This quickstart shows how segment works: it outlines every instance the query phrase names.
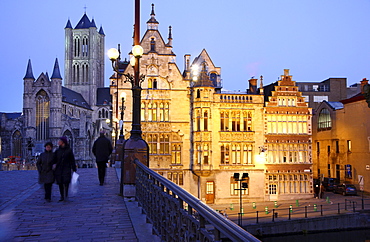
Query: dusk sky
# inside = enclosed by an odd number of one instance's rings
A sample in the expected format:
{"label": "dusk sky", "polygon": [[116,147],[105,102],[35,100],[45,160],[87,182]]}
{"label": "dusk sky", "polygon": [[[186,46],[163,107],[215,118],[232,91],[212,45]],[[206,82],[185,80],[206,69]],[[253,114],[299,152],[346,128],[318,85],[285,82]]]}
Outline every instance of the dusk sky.
{"label": "dusk sky", "polygon": [[[247,81],[253,76],[258,77],[263,74],[265,85],[274,82],[284,73],[283,69],[289,69],[294,81],[302,82],[306,81],[319,82],[331,77],[347,77],[347,86],[358,82],[363,78],[370,78],[370,0],[261,0],[257,1],[243,0],[222,1],[218,0],[141,0],[141,38],[147,29],[146,22],[150,18],[151,4],[155,3],[155,13],[162,36],[167,42],[168,26],[172,25],[173,49],[179,69],[184,71],[183,58],[185,54],[191,54],[191,61],[205,48],[217,67],[221,67],[221,75],[223,87],[228,90],[244,91],[248,86]],[[68,0],[64,1],[46,0],[1,0],[0,5],[0,24],[2,34],[0,48],[0,112],[22,112],[23,78],[26,72],[28,59],[31,59],[34,75],[36,80],[42,72],[48,72],[50,77],[56,57],[58,58],[62,75],[64,79],[64,28],[69,18],[74,28],[85,12],[90,19],[94,18],[97,27],[102,26],[105,33],[106,51],[120,43],[124,59],[131,48],[133,31],[133,0],[120,1],[116,0]],[[112,73],[109,59],[106,57],[105,86],[109,85],[109,77]]]}

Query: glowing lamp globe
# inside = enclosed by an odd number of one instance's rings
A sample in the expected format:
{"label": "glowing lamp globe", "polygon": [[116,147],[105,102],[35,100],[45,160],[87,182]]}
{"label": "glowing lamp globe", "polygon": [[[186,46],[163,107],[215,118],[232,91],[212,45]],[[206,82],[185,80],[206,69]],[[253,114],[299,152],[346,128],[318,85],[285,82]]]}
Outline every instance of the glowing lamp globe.
{"label": "glowing lamp globe", "polygon": [[140,45],[136,45],[134,46],[133,46],[132,50],[132,54],[136,57],[141,57],[143,54],[143,49]]}
{"label": "glowing lamp globe", "polygon": [[119,55],[119,51],[115,48],[112,48],[108,50],[107,54],[110,60],[114,60],[118,59]]}

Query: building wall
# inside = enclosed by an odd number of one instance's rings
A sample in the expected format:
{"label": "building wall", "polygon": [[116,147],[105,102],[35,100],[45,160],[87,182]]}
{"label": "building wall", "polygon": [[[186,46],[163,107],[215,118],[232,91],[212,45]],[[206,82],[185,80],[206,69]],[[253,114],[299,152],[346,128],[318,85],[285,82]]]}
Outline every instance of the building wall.
{"label": "building wall", "polygon": [[[315,126],[315,142],[313,152],[317,161],[314,170],[314,175],[317,179],[320,176],[337,178],[342,182],[355,184],[359,189],[359,175],[363,176],[365,182],[364,191],[369,191],[370,168],[369,157],[370,159],[369,146],[370,129],[367,124],[370,122],[369,117],[370,111],[365,100],[362,97],[361,100],[355,100],[351,101],[351,99],[345,100],[343,108],[335,110],[331,108],[328,103],[321,103],[318,112],[324,108],[330,110],[331,123],[331,127],[325,130],[317,129],[318,117],[314,118]],[[346,165],[351,165],[351,174],[349,174]],[[320,149],[316,143],[319,143]],[[320,174],[318,171],[320,168]]]}

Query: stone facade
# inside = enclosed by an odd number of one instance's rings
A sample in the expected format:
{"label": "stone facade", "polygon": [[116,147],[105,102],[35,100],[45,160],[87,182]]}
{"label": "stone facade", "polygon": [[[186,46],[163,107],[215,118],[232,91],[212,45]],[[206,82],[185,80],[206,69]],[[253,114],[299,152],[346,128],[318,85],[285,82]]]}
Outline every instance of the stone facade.
{"label": "stone facade", "polygon": [[361,187],[361,178],[362,176],[363,187],[365,191],[369,192],[370,168],[369,156],[370,138],[369,122],[370,110],[364,97],[361,93],[343,101],[339,102],[323,102],[318,108],[313,120],[313,130],[315,139],[313,146],[313,156],[316,162],[313,169],[315,178],[328,177],[337,178],[340,182],[353,183],[359,190]]}
{"label": "stone facade", "polygon": [[[312,112],[305,102],[288,72],[281,76],[284,81],[278,83],[266,103],[262,79],[258,88],[257,80],[252,78],[247,92],[230,93],[222,91],[221,68],[216,66],[205,49],[192,60],[190,55],[184,55],[185,68],[182,74],[177,66],[172,48],[172,30],[170,26],[166,42],[158,30],[159,22],[155,19],[154,8],[147,23],[147,29],[141,40],[144,53],[140,61],[140,73],[146,76],[142,83],[141,118],[143,137],[148,143],[150,151],[149,167],[182,187],[207,203],[238,203],[240,183],[234,179],[234,173],[248,173],[248,178],[243,182],[249,185],[243,192],[243,201],[247,202],[293,198],[300,199],[312,196],[311,121]],[[132,103],[131,85],[122,75],[117,82],[117,76],[112,75],[110,88],[113,102],[113,116],[120,117],[118,111],[123,104],[120,97],[125,97],[124,136],[128,139],[131,128],[132,112]],[[280,126],[283,122],[290,129],[289,137],[283,129],[275,133],[268,127],[274,119]],[[133,68],[126,65],[125,73],[133,74]],[[118,118],[113,126],[119,127]],[[290,130],[293,122],[295,126],[294,130]],[[280,103],[280,99],[289,100]]]}
{"label": "stone facade", "polygon": [[35,80],[32,69],[31,60],[29,60],[24,78],[23,113],[15,119],[7,114],[2,115],[2,121],[1,126],[3,131],[1,135],[2,139],[2,156],[7,157],[12,154],[17,155],[28,161],[32,161],[38,153],[43,152],[45,142],[50,141],[56,146],[59,137],[64,136],[68,138],[75,155],[78,166],[93,166],[93,156],[91,152],[92,143],[99,134],[99,129],[111,130],[106,121],[111,119],[110,109],[111,101],[108,88],[104,88],[104,33],[101,27],[98,32],[93,19],[91,22],[85,13],[74,29],[68,19],[65,29],[66,40],[65,59],[65,86],[62,85],[62,77],[60,73],[58,60],[56,59],[51,77],[46,73],[41,73]]}

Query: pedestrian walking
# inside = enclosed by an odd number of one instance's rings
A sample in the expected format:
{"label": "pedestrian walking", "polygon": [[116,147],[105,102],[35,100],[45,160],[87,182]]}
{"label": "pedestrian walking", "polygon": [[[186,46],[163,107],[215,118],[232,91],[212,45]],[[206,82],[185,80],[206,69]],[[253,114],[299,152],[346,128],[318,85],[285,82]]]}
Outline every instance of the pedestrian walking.
{"label": "pedestrian walking", "polygon": [[104,183],[106,171],[106,168],[108,161],[113,149],[111,142],[105,135],[105,134],[104,130],[100,131],[100,138],[96,139],[93,145],[92,151],[96,158],[96,161],[98,169],[98,176],[100,184],[101,187]]}
{"label": "pedestrian walking", "polygon": [[39,176],[39,183],[44,185],[45,194],[44,198],[47,202],[51,202],[52,185],[55,181],[53,169],[52,170],[53,164],[53,159],[54,155],[52,150],[54,145],[50,142],[48,142],[44,144],[45,150],[44,152],[40,154],[36,163],[37,168]]}
{"label": "pedestrian walking", "polygon": [[322,199],[324,196],[325,188],[323,184],[321,184],[320,191],[320,198]]}
{"label": "pedestrian walking", "polygon": [[58,141],[59,148],[55,151],[54,156],[53,165],[55,177],[56,181],[59,186],[59,189],[61,197],[59,201],[63,201],[68,198],[68,191],[69,185],[71,181],[72,175],[72,171],[76,172],[77,168],[76,169],[75,158],[73,152],[69,145],[66,137],[60,137]]}

